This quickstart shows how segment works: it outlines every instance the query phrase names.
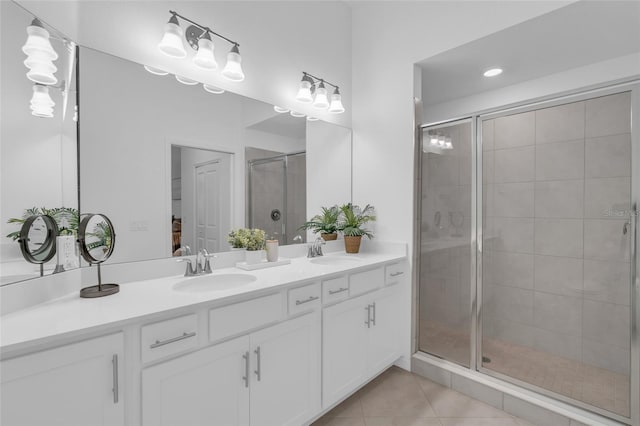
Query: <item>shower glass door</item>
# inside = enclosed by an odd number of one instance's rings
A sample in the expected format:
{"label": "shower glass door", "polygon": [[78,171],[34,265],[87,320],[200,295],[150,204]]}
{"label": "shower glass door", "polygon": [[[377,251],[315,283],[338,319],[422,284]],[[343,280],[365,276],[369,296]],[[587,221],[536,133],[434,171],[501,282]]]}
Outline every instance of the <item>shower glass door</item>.
{"label": "shower glass door", "polygon": [[601,412],[626,417],[630,416],[631,290],[630,280],[631,206],[631,92],[621,92],[569,103],[553,102],[547,106],[481,116],[479,122],[482,150],[482,253],[480,293],[481,301],[481,344],[477,366],[481,371]]}
{"label": "shower glass door", "polygon": [[471,344],[470,336],[471,324],[472,235],[472,121],[468,119],[425,128],[422,137],[421,170],[421,204],[419,304],[419,350],[466,366],[470,366]]}

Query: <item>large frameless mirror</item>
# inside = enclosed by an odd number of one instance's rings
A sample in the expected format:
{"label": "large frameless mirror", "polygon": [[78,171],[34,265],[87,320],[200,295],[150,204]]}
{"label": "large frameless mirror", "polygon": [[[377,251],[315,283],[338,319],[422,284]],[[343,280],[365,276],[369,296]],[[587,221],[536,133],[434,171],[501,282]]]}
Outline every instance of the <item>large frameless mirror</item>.
{"label": "large frameless mirror", "polygon": [[[41,266],[45,275],[78,267],[79,261],[74,244],[78,221],[76,75],[76,46],[72,41],[32,15],[12,1],[1,1],[0,6],[0,83],[2,95],[0,101],[1,118],[0,141],[1,180],[0,197],[0,281],[2,285],[40,276]],[[22,224],[32,215],[49,215],[55,220],[59,233],[68,237],[57,241],[66,246],[60,252],[66,254],[62,260],[52,257],[41,265],[28,264],[22,256],[18,236]],[[51,244],[56,245],[55,235]]]}

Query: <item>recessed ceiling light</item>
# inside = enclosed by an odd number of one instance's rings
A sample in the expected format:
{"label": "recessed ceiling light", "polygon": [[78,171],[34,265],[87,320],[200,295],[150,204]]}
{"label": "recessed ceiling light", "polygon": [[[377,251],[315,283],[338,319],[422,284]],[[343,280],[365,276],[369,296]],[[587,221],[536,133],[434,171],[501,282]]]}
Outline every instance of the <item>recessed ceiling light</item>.
{"label": "recessed ceiling light", "polygon": [[275,112],[276,111],[278,113],[286,113],[290,111],[289,109],[277,106],[273,106]]}
{"label": "recessed ceiling light", "polygon": [[504,71],[500,68],[493,68],[486,71],[485,71],[483,75],[486,77],[491,77],[496,76],[502,73]]}

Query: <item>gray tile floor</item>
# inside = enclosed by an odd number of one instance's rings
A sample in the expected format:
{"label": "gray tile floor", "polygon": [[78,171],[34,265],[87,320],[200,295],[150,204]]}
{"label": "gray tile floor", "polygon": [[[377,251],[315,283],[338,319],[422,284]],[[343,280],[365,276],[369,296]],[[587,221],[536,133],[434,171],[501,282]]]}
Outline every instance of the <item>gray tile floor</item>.
{"label": "gray tile floor", "polygon": [[392,367],[324,416],[315,422],[312,426],[531,426],[531,424],[510,415],[500,410],[448,388],[396,367]]}

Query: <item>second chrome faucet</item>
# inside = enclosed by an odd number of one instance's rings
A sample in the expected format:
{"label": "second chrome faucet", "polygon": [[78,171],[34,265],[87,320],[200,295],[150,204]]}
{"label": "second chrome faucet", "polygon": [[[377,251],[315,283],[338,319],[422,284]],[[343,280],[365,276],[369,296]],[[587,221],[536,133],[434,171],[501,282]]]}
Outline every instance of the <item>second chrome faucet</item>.
{"label": "second chrome faucet", "polygon": [[211,274],[212,270],[210,260],[211,258],[215,258],[217,256],[214,254],[209,254],[207,250],[203,248],[203,249],[199,251],[196,257],[196,266],[194,270],[194,268],[191,259],[183,258],[185,259],[178,259],[177,262],[187,262],[184,277],[195,276],[207,274]]}

